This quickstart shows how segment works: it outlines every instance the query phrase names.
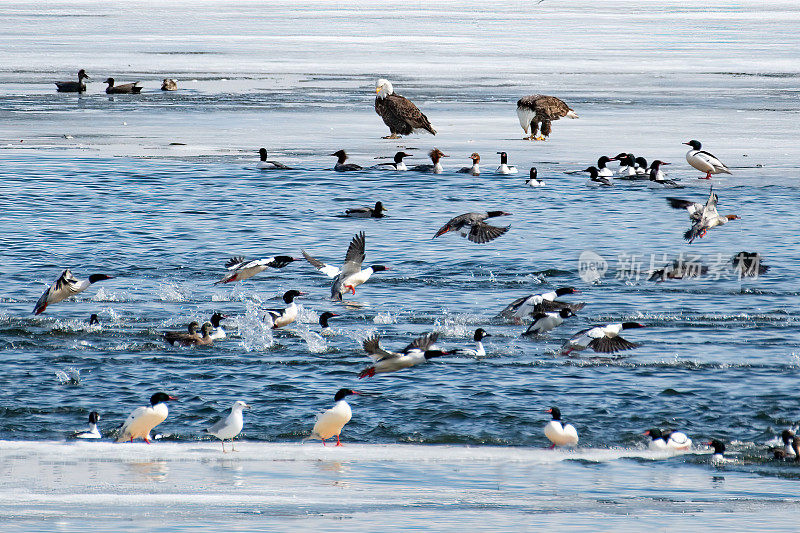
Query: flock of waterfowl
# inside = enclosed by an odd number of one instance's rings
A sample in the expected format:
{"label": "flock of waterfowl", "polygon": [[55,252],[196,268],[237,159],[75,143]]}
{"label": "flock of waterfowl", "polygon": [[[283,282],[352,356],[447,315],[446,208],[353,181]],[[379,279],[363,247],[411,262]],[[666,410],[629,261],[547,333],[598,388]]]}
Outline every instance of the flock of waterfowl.
{"label": "flock of waterfowl", "polygon": [[[384,348],[377,334],[364,339],[361,346],[373,363],[358,374],[361,379],[407,369],[444,355],[480,357],[487,355],[482,341],[491,335],[481,327],[474,331],[475,347],[445,350],[437,346],[438,332],[430,332],[412,340],[408,345],[395,351]],[[499,313],[500,317],[527,326],[522,335],[538,336],[555,329],[582,309],[587,304],[563,302],[557,299],[578,292],[572,287],[560,287],[546,293],[526,295],[515,300]],[[583,171],[589,174],[587,185],[593,187],[612,187],[615,180],[648,180],[652,187],[680,188],[678,181],[667,179],[662,167],[669,164],[657,158],[649,166],[645,159],[629,153],[621,153],[616,156],[604,156]],[[390,269],[377,263],[363,268],[367,235],[361,230],[350,242],[341,268],[325,263],[302,250],[302,257],[318,271],[332,279],[331,299],[338,302],[369,280],[372,275]],[[431,121],[408,99],[395,93],[389,80],[379,79],[376,87],[375,110],[389,129],[389,140],[422,131],[437,135]],[[517,115],[528,140],[544,140],[551,134],[553,121],[564,117],[579,118],[574,110],[558,98],[538,94],[524,97],[517,102]],[[587,349],[603,354],[612,354],[639,346],[619,336],[622,331],[645,327],[639,322],[622,322],[596,325],[574,333],[563,345],[561,354],[566,356]],[[509,230],[509,226],[492,226],[487,220],[512,214],[504,211],[462,213],[448,220],[432,237],[439,237],[449,232],[459,233],[473,243],[484,244],[500,237]],[[692,224],[683,237],[690,243],[706,235],[709,230],[739,218],[736,214],[720,216],[717,211],[717,197],[712,189],[705,203],[668,197],[671,208],[687,210]],[[118,442],[140,438],[149,443],[150,431],[167,418],[166,402],[177,399],[160,391],[150,398],[150,405],[134,410],[116,434]],[[334,397],[335,405],[318,416],[309,438],[324,440],[338,436],[353,414],[346,398],[358,392],[342,387]],[[227,336],[220,322],[227,317],[216,312],[206,324],[191,322],[185,332],[165,332],[165,342],[186,346],[209,346]],[[283,268],[299,259],[287,254],[260,259],[232,258],[225,264],[227,272],[216,284],[244,281],[270,268]],[[34,313],[39,315],[51,305],[83,291],[96,282],[111,279],[107,274],[94,274],[85,280],[77,280],[67,268],[35,304]],[[293,289],[283,293],[283,309],[264,310],[261,318],[269,328],[278,329],[294,323],[300,313],[295,299],[305,296],[303,292]],[[396,152],[391,163],[381,163],[370,168],[439,174],[445,172],[441,160],[449,155],[434,147],[429,154],[431,164],[408,167],[403,160],[411,155],[403,151]],[[575,446],[580,438],[574,426],[563,422],[558,407],[547,409],[553,419],[545,425],[544,434],[553,446]],[[730,171],[718,158],[703,150],[700,141],[690,140],[686,160],[691,166],[705,174],[701,179]],[[691,440],[682,432],[652,428],[646,432],[650,449],[683,452],[691,449]],[[243,426],[243,411],[249,405],[237,400],[228,416],[205,431],[223,441],[237,437]],[[742,252],[732,259],[733,267],[743,274],[765,271],[758,254]],[[800,438],[787,429],[782,436],[784,446],[775,450],[775,457],[800,459]],[[382,218],[386,209],[380,200],[372,207],[356,207],[346,210],[345,216],[356,218]],[[339,172],[359,172],[365,167],[349,162],[346,151],[338,150],[330,155],[338,159],[332,170]],[[138,93],[141,89],[138,83],[115,85],[113,78],[108,78],[106,93]],[[86,73],[81,69],[77,82],[56,83],[60,92],[84,92]],[[259,169],[292,170],[288,165],[268,159],[267,149],[260,148]],[[496,174],[507,175],[519,172],[509,162],[508,153],[501,151]],[[480,154],[470,155],[471,165],[456,171],[474,176],[481,175]],[[80,438],[100,438],[97,428],[98,413],[92,411],[89,431],[76,435]],[[658,275],[662,280],[683,277],[677,265],[667,265]],[[535,167],[530,169],[526,185],[534,187],[544,186]],[[715,460],[723,460],[724,443],[714,440],[707,444],[715,449]],[[327,310],[320,317],[322,332],[328,331],[328,320],[338,315]],[[176,89],[173,80],[164,80],[163,90]],[[607,166],[617,160],[621,166],[615,172]]]}

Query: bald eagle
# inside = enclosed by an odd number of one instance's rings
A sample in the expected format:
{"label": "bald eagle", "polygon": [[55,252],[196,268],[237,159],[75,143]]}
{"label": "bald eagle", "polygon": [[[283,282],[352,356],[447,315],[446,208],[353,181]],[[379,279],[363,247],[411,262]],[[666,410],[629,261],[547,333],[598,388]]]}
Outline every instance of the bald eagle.
{"label": "bald eagle", "polygon": [[[558,98],[539,94],[522,97],[517,104],[517,112],[521,126],[526,133],[530,130],[530,135],[524,139],[535,140],[544,140],[551,132],[551,122],[565,116],[575,119],[579,116],[564,102]],[[541,136],[537,136],[539,128],[541,122]]]}
{"label": "bald eagle", "polygon": [[396,139],[401,135],[408,135],[417,130],[425,130],[436,136],[435,130],[426,116],[417,108],[415,104],[403,96],[394,94],[392,85],[387,79],[379,79],[377,83],[375,104],[374,105],[376,113],[381,116],[385,124],[389,127],[391,135],[382,138]]}

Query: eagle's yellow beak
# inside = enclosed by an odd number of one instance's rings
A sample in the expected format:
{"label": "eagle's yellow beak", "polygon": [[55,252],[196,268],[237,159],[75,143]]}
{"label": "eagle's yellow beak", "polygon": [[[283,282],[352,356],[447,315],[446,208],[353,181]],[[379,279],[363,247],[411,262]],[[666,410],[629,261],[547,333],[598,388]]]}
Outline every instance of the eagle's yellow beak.
{"label": "eagle's yellow beak", "polygon": [[381,87],[377,87],[376,90],[376,94],[380,92],[381,91]]}

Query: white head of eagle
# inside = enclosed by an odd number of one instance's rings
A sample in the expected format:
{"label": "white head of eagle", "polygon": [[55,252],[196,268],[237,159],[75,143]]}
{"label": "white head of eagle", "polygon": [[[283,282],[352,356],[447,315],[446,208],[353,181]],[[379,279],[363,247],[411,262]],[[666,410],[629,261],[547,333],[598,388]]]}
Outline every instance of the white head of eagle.
{"label": "white head of eagle", "polygon": [[382,99],[386,99],[385,98],[393,93],[393,86],[388,80],[384,79],[380,79],[377,81],[376,90],[377,96]]}

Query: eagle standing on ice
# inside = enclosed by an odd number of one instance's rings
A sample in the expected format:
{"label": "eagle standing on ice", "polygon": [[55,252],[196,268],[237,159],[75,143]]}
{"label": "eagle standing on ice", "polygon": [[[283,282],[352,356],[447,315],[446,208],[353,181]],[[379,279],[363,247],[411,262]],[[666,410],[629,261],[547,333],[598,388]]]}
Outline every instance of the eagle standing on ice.
{"label": "eagle standing on ice", "polygon": [[377,94],[374,105],[376,113],[381,116],[384,122],[389,127],[391,135],[382,138],[395,139],[403,135],[408,135],[417,130],[425,130],[436,136],[435,130],[426,116],[417,108],[415,104],[403,96],[394,94],[392,85],[387,79],[378,79],[376,90]]}
{"label": "eagle standing on ice", "polygon": [[[577,114],[564,102],[558,98],[539,94],[522,97],[517,104],[517,112],[521,126],[527,134],[530,128],[530,135],[524,139],[533,140],[544,140],[551,134],[551,122],[565,116],[574,119],[578,118]],[[537,136],[539,129],[539,123],[541,123],[541,136]]]}

